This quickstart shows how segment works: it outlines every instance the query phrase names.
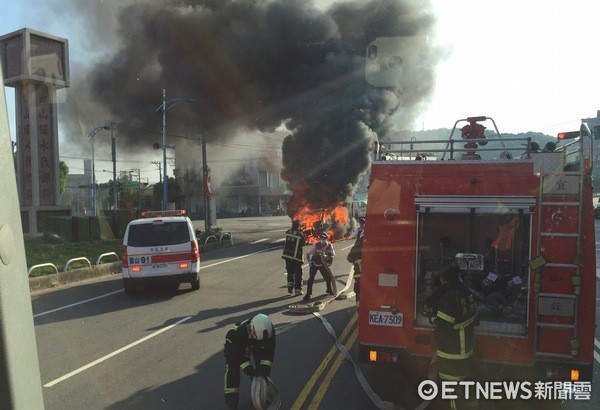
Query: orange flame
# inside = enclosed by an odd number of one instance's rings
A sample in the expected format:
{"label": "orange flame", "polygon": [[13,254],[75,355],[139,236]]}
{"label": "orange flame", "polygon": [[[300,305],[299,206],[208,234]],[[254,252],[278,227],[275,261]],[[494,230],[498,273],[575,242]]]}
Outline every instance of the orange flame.
{"label": "orange flame", "polygon": [[314,209],[308,204],[299,207],[292,219],[300,221],[300,230],[306,235],[306,242],[310,244],[317,242],[320,232],[325,232],[331,241],[347,236],[347,227],[349,220],[348,209],[344,201],[333,208]]}

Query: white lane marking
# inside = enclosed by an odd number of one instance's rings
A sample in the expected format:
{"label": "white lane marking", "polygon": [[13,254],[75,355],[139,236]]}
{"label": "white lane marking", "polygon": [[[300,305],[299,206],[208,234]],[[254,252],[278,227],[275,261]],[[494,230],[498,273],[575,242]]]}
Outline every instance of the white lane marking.
{"label": "white lane marking", "polygon": [[341,250],[345,250],[350,248],[355,244],[351,244],[353,245],[350,245],[341,249]]}
{"label": "white lane marking", "polygon": [[[75,306],[92,301],[106,297],[123,291],[122,289],[117,291],[112,292],[89,299],[54,309],[33,315],[34,318],[58,311]],[[200,267],[201,270],[210,267],[218,265],[229,262],[249,256],[271,250],[272,249],[265,249],[256,252],[230,259],[219,262],[212,264]]]}
{"label": "white lane marking", "polygon": [[595,350],[594,353],[594,357],[596,361],[600,363],[600,354],[598,354]]}
{"label": "white lane marking", "polygon": [[600,341],[596,338],[595,337],[594,342],[595,346],[600,349]]}
{"label": "white lane marking", "polygon": [[285,238],[281,238],[279,239],[272,242],[273,243],[280,243],[285,241]]}
{"label": "white lane marking", "polygon": [[192,316],[188,316],[171,325],[165,327],[147,336],[117,350],[84,366],[69,373],[61,377],[43,385],[43,387],[51,387],[67,379],[92,367],[117,355],[158,335],[166,331],[171,329],[180,324],[192,318]]}
{"label": "white lane marking", "polygon": [[269,248],[266,249],[260,250],[259,251],[244,255],[229,259],[204,266],[201,265],[200,270],[226,263],[230,262],[250,256],[261,253],[273,250]]}
{"label": "white lane marking", "polygon": [[63,306],[58,308],[43,312],[33,315],[34,318],[42,316],[62,310],[68,308],[83,304],[88,302],[100,299],[117,293],[123,292],[123,289],[120,290],[112,292],[92,298],[81,301],[71,304]]}
{"label": "white lane marking", "polygon": [[251,242],[251,244],[257,244],[268,240],[271,238],[264,238]]}

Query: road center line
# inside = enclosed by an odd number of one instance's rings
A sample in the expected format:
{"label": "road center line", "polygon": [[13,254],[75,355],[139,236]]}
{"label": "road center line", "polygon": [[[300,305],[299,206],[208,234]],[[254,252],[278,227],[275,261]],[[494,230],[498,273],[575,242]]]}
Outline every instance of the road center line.
{"label": "road center line", "polygon": [[192,316],[188,316],[173,324],[165,327],[151,334],[117,350],[84,366],[69,373],[42,386],[45,387],[51,387],[67,379],[92,367],[117,355],[158,335],[166,331],[171,329],[180,324],[192,318]]}
{"label": "road center line", "polygon": [[[319,408],[324,396],[327,391],[330,384],[338,370],[340,366],[345,359],[344,355],[338,351],[337,356],[334,362],[325,376],[316,393],[312,401],[309,406],[309,408]],[[349,351],[356,340],[358,335],[358,328],[357,326],[350,336],[346,341],[344,345],[347,351]]]}
{"label": "road center line", "polygon": [[264,238],[251,242],[251,244],[257,244],[268,240],[271,238]]}
{"label": "road center line", "polygon": [[[319,366],[298,396],[291,408],[293,410],[299,410],[302,406],[306,400],[309,394],[315,385],[320,376],[327,367],[329,363],[334,356],[337,352],[336,344],[334,344]],[[353,315],[340,336],[340,340],[344,340],[350,332],[354,325],[357,319],[357,315]]]}

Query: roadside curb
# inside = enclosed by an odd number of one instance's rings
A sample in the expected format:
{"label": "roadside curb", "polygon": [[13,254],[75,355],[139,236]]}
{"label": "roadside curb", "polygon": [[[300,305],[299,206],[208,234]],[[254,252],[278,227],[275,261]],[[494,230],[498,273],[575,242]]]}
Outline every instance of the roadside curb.
{"label": "roadside curb", "polygon": [[105,276],[116,274],[121,272],[121,263],[120,261],[71,270],[64,272],[29,278],[29,282],[30,292],[39,291],[41,290],[55,288],[59,286],[75,283],[95,278]]}
{"label": "roadside curb", "polygon": [[[120,261],[71,270],[66,272],[62,272],[41,276],[33,277],[29,278],[29,284],[30,292],[34,292],[48,289],[52,289],[57,287],[80,282],[101,277],[119,274],[122,272],[122,263]],[[218,243],[213,243],[200,246],[200,254],[230,247],[233,247],[233,241],[225,241]]]}

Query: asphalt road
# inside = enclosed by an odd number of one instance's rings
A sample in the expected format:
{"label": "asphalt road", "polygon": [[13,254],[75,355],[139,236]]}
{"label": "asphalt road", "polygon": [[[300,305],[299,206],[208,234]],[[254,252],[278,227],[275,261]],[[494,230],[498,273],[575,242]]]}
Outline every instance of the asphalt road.
{"label": "asphalt road", "polygon": [[[281,393],[282,409],[376,409],[356,377],[354,367],[335,349],[334,340],[319,318],[312,314],[296,315],[289,313],[288,306],[299,299],[288,295],[285,286],[284,262],[281,258],[281,242],[290,220],[286,217],[252,217],[220,220],[216,225],[233,234],[236,246],[202,255],[201,288],[195,293],[185,284],[177,291],[150,289],[131,298],[124,295],[119,277],[110,277],[32,295],[32,301],[45,407],[51,409],[224,409],[223,392],[224,357],[222,351],[225,333],[232,324],[260,312],[270,315],[277,329],[277,348],[272,378]],[[413,409],[421,403],[416,394],[414,375],[395,369],[374,369],[369,366],[359,365],[367,381],[379,398]],[[357,324],[353,298],[331,302],[320,314],[327,321],[356,361]],[[345,257],[353,241],[335,242],[337,256],[332,268],[340,290],[345,286],[351,267]],[[596,360],[592,402],[565,402],[561,408],[597,408],[594,404],[600,403],[600,376]],[[243,378],[241,388],[242,408],[250,409],[249,381]],[[325,291],[325,284],[319,280],[315,283],[315,295]],[[491,403],[497,408],[514,408],[513,402]],[[600,359],[600,335],[597,329],[597,360]],[[202,230],[204,221],[196,221],[195,225]]]}

